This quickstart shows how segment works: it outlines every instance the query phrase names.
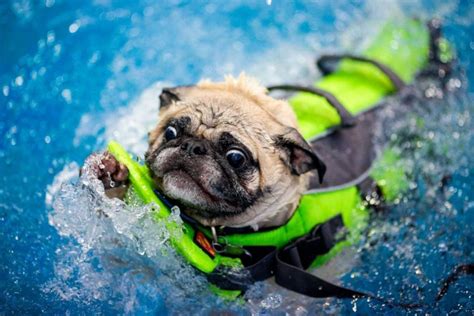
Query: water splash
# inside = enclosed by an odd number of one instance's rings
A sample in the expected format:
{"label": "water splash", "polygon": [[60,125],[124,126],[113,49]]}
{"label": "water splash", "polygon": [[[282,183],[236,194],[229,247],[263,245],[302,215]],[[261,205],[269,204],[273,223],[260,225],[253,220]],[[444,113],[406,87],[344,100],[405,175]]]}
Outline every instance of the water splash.
{"label": "water splash", "polygon": [[[192,310],[198,311],[201,307],[193,306],[196,298],[212,297],[204,277],[199,275],[177,255],[175,251],[169,244],[170,232],[166,229],[164,220],[158,223],[153,219],[153,212],[157,206],[153,205],[141,205],[137,199],[127,204],[117,199],[110,199],[105,196],[102,184],[92,176],[90,166],[85,166],[82,176],[77,178],[77,168],[73,166],[66,169],[58,177],[62,183],[58,181],[49,188],[49,196],[53,196],[51,204],[53,210],[49,215],[49,223],[56,228],[60,235],[68,238],[71,241],[56,250],[58,261],[55,265],[55,279],[45,285],[44,291],[56,294],[64,300],[79,300],[85,303],[90,303],[99,300],[110,300],[111,296],[120,298],[121,307],[127,312],[143,311],[139,295],[155,296],[170,304],[178,300],[183,304],[177,309],[188,310],[192,306]],[[166,220],[182,224],[178,209]]]}

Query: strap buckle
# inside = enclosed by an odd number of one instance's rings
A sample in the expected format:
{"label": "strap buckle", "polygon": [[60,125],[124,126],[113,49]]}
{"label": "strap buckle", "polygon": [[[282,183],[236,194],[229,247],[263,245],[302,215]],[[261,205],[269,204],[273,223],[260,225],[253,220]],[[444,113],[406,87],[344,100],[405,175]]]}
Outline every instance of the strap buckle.
{"label": "strap buckle", "polygon": [[212,240],[212,246],[217,253],[223,253],[225,249],[225,247],[220,243],[219,243],[217,234],[215,226],[211,226]]}
{"label": "strap buckle", "polygon": [[244,255],[250,257],[252,257],[251,253],[241,246],[236,245],[232,245],[228,243],[223,239],[224,242],[218,240],[217,230],[216,230],[215,226],[211,226],[212,242],[212,246],[215,251],[220,254],[226,254],[238,256],[242,256]]}

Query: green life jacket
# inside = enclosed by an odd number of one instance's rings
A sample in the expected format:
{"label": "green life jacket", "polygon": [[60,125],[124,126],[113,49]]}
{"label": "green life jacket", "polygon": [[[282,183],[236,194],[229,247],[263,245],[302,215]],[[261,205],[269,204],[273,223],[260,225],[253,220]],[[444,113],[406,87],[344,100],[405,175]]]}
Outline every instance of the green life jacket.
{"label": "green life jacket", "polygon": [[[116,142],[109,142],[108,151],[119,161],[127,166],[133,191],[143,203],[156,205],[155,217],[157,221],[163,221],[170,232],[172,246],[193,266],[210,277],[211,282],[219,286],[213,288],[225,296],[234,297],[240,293],[249,276],[239,276],[230,281],[237,271],[250,272],[250,280],[261,279],[280,273],[280,283],[292,283],[291,276],[285,282],[286,274],[295,275],[300,272],[285,264],[289,260],[295,261],[298,269],[322,265],[342,248],[358,238],[368,221],[370,204],[362,195],[368,182],[377,184],[386,200],[392,200],[406,188],[405,176],[395,165],[398,158],[395,152],[386,149],[379,158],[374,153],[370,132],[375,119],[372,110],[378,108],[384,97],[392,93],[402,85],[411,83],[419,72],[427,66],[435,52],[437,60],[443,59],[450,60],[449,49],[440,50],[442,41],[429,27],[417,20],[406,20],[401,23],[388,23],[364,54],[364,58],[342,58],[335,71],[329,72],[320,61],[321,68],[328,74],[311,87],[296,94],[290,101],[298,119],[301,132],[328,165],[328,174],[321,185],[313,178],[310,191],[302,197],[299,207],[287,223],[279,227],[254,232],[237,230],[213,231],[190,220],[181,225],[167,219],[171,212],[169,203],[157,196],[155,186],[147,167],[138,163]],[[313,296],[324,296],[333,295],[342,297],[366,294],[338,287],[318,280],[319,288],[326,288],[323,292],[313,289],[301,289],[301,284],[285,286],[298,292]],[[268,261],[274,262],[274,252],[280,265],[276,270],[261,272],[257,262]],[[345,227],[346,234],[344,238],[337,238],[335,230]],[[319,248],[316,254],[306,255],[308,246]],[[293,258],[295,240],[299,242],[298,258]],[[303,90],[294,85],[285,90]],[[383,168],[373,168],[375,159]],[[330,95],[318,95],[320,89]],[[397,49],[392,48],[395,41],[400,45]],[[347,155],[347,148],[352,148],[353,152]],[[394,78],[389,78],[392,71]],[[307,278],[303,273],[302,279]]]}

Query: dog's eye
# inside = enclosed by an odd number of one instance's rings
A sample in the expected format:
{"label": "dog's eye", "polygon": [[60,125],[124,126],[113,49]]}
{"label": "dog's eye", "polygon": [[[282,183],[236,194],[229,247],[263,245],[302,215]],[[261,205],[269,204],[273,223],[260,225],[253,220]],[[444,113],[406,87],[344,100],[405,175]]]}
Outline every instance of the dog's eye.
{"label": "dog's eye", "polygon": [[242,166],[245,162],[246,161],[246,157],[242,151],[235,149],[231,149],[226,153],[226,157],[230,165],[234,168],[238,168]]}
{"label": "dog's eye", "polygon": [[165,141],[169,141],[176,138],[177,136],[177,129],[172,126],[168,126],[165,131],[164,136],[164,138],[167,140]]}

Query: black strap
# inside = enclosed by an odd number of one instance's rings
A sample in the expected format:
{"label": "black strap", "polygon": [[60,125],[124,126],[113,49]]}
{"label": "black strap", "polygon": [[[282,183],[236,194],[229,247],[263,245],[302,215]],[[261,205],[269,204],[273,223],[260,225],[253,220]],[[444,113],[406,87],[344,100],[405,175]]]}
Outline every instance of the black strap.
{"label": "black strap", "polygon": [[[288,262],[285,257],[285,251],[277,255],[277,260],[275,278],[276,283],[285,288],[304,295],[317,298],[327,297],[350,298],[362,297],[367,296],[372,296],[365,293],[353,290],[340,286],[336,285],[303,270],[304,269],[296,264],[293,258]],[[291,248],[292,251],[298,248]]]}
{"label": "black strap", "polygon": [[275,247],[263,247],[267,249],[261,249],[252,251],[252,249],[247,248],[245,249],[255,255],[257,251],[266,252],[257,257],[260,257],[249,265],[237,271],[233,268],[220,265],[211,273],[207,275],[208,280],[213,284],[217,285],[219,288],[227,290],[236,290],[245,291],[256,282],[266,280],[274,275],[275,259],[277,251]]}
{"label": "black strap", "polygon": [[391,69],[387,66],[373,59],[365,57],[348,54],[344,54],[338,55],[333,54],[329,55],[324,55],[319,58],[316,63],[320,71],[325,75],[332,73],[335,69],[329,65],[332,63],[337,63],[344,59],[349,59],[362,62],[368,63],[373,65],[376,67],[389,78],[393,85],[396,91],[400,91],[405,85],[402,79]]}
{"label": "black strap", "polygon": [[[258,254],[258,258],[237,273],[234,269],[220,266],[208,276],[209,281],[223,289],[245,291],[254,283],[275,276],[276,283],[285,288],[310,297],[319,298],[327,297],[348,298],[370,298],[388,305],[410,309],[425,306],[419,303],[401,303],[379,297],[370,293],[347,288],[330,282],[310,273],[305,271],[312,263],[316,257],[328,253],[338,240],[335,238],[343,225],[341,216],[336,216],[323,224],[316,227],[309,233],[279,250],[273,247],[253,247],[254,249],[247,248],[253,255]],[[459,265],[443,282],[435,301],[440,300],[446,293],[450,285],[463,275],[474,274],[474,264]]]}
{"label": "black strap", "polygon": [[341,127],[351,127],[355,125],[355,119],[352,114],[347,111],[347,110],[337,98],[331,93],[322,89],[314,87],[310,87],[295,85],[273,85],[266,88],[270,91],[278,90],[293,91],[298,91],[305,92],[320,96],[326,99],[326,100],[337,112],[340,117],[341,121]]}
{"label": "black strap", "polygon": [[258,281],[262,281],[274,275],[278,270],[278,259],[281,254],[285,260],[287,253],[284,249],[289,249],[294,245],[294,249],[299,253],[292,255],[294,259],[299,260],[300,266],[304,269],[309,267],[316,257],[325,254],[334,246],[336,233],[343,227],[342,217],[339,215],[316,227],[309,233],[297,239],[284,248],[279,250],[274,247],[245,247],[246,251],[251,254],[252,258],[242,258],[244,262],[245,268],[241,269],[241,273],[236,273],[231,269],[220,266],[208,276],[209,281],[224,289],[233,290],[245,290],[254,283]]}
{"label": "black strap", "polygon": [[[397,306],[405,308],[413,308],[420,307],[420,304],[411,304],[399,303],[384,299],[369,293],[355,290],[332,283],[306,271],[316,257],[328,251],[334,246],[335,242],[334,237],[336,233],[335,229],[339,226],[336,221],[341,220],[339,216],[331,220],[326,224],[322,225],[317,228],[320,232],[313,232],[278,251],[276,255],[275,280],[278,285],[304,295],[316,298],[330,297],[345,298],[355,298],[366,297],[371,298],[392,306]],[[314,248],[319,249],[319,251],[314,251]]]}
{"label": "black strap", "polygon": [[[334,284],[303,270],[304,266],[302,264],[301,258],[297,258],[298,249],[300,245],[294,244],[277,254],[276,262],[275,277],[276,283],[283,287],[304,295],[316,298],[330,297],[345,298],[360,298],[362,297],[371,298],[391,306],[395,306],[409,309],[422,307],[425,304],[417,303],[401,303],[379,297],[372,294],[351,289]],[[449,276],[444,280],[435,300],[437,303],[446,294],[451,284],[457,281],[460,276],[474,274],[474,263],[458,265]]]}
{"label": "black strap", "polygon": [[474,274],[474,263],[469,263],[471,264],[463,264],[456,267],[445,279],[442,283],[442,287],[440,289],[436,298],[436,301],[440,301],[442,297],[446,294],[451,284],[455,283],[459,278],[461,276],[466,275],[470,275]]}
{"label": "black strap", "polygon": [[277,252],[276,257],[275,280],[277,284],[298,293],[313,297],[332,297],[345,298],[366,296],[368,294],[336,285],[305,271],[312,263],[316,257],[327,253],[334,246],[337,241],[335,237],[343,226],[342,217],[338,215],[322,225],[317,226],[311,233],[295,241]]}
{"label": "black strap", "polygon": [[338,231],[343,225],[341,216],[337,216],[330,220],[324,224],[317,227],[309,234],[295,241],[277,252],[276,257],[275,280],[277,284],[298,293],[313,297],[331,297],[346,298],[366,296],[368,294],[336,285],[305,271],[312,263],[316,257],[327,253],[333,247],[336,242],[335,237]]}

